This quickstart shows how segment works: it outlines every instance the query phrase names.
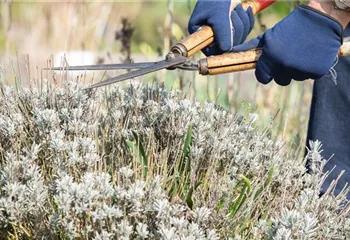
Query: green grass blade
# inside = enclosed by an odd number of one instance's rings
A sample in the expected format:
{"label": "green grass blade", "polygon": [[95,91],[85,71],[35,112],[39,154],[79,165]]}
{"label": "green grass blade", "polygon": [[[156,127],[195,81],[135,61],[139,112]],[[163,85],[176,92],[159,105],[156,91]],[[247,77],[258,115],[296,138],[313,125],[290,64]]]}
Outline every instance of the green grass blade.
{"label": "green grass blade", "polygon": [[[191,123],[188,127],[188,128],[181,155],[177,174],[175,178],[174,184],[169,193],[171,198],[172,197],[176,196],[174,195],[179,195],[183,200],[187,202],[191,205],[193,205],[190,200],[193,193],[193,192],[191,194],[190,182],[191,164],[191,160],[189,156],[190,151],[190,147],[192,140],[192,127]],[[185,192],[188,191],[187,193]],[[193,191],[193,187],[192,190]]]}
{"label": "green grass blade", "polygon": [[194,191],[193,187],[191,187],[188,192],[186,198],[186,202],[189,208],[192,209],[193,207],[193,203],[192,196]]}
{"label": "green grass blade", "polygon": [[134,144],[129,140],[125,140],[126,143],[130,150],[131,151],[133,152],[134,150]]}
{"label": "green grass blade", "polygon": [[251,189],[251,182],[247,177],[243,176],[242,175],[242,180],[236,185],[234,189],[236,190],[237,189],[239,185],[244,184],[241,191],[239,196],[235,202],[229,208],[229,212],[227,216],[231,218],[233,218],[245,201],[247,197],[247,193],[249,193]]}
{"label": "green grass blade", "polygon": [[256,200],[261,194],[265,188],[269,185],[272,180],[273,175],[274,171],[274,165],[272,165],[272,166],[269,170],[268,176],[267,177],[264,182],[263,186],[260,187],[256,192],[253,199]]}
{"label": "green grass blade", "polygon": [[186,201],[187,205],[191,208],[189,209],[193,209],[193,207],[194,203],[192,198],[194,191],[203,183],[201,182],[197,182],[194,187],[191,187],[188,192],[186,197]]}
{"label": "green grass blade", "polygon": [[248,188],[247,184],[245,184],[242,189],[240,194],[238,198],[233,205],[231,210],[229,212],[227,216],[230,218],[233,218],[245,200],[246,198],[246,193]]}
{"label": "green grass blade", "polygon": [[133,135],[135,139],[137,144],[140,157],[140,161],[142,166],[142,175],[144,179],[146,179],[148,170],[148,157],[146,153],[146,151],[137,133],[133,131]]}
{"label": "green grass blade", "polygon": [[274,172],[274,166],[273,164],[269,171],[268,176],[264,183],[264,188],[266,188],[270,183],[272,179]]}
{"label": "green grass blade", "polygon": [[230,199],[229,198],[229,203],[228,210],[230,213],[233,208],[234,202],[237,200],[233,201],[233,200],[235,193],[243,183],[243,180],[241,180],[237,183],[236,184],[232,191],[232,195]]}
{"label": "green grass blade", "polygon": [[215,211],[220,211],[223,207],[225,203],[225,200],[227,196],[225,195],[223,195],[218,202],[215,208],[217,210]]}
{"label": "green grass blade", "polygon": [[249,192],[251,188],[251,181],[246,177],[242,175],[242,177],[241,175],[242,179],[246,184],[247,188],[247,192]]}
{"label": "green grass blade", "polygon": [[[182,175],[185,169],[186,166],[188,174],[190,171],[190,165],[191,163],[189,158],[188,160],[188,158],[190,151],[190,147],[192,139],[192,127],[191,123],[188,127],[187,133],[184,144],[182,152],[181,157],[179,168],[179,175]],[[187,160],[189,161],[186,161]]]}

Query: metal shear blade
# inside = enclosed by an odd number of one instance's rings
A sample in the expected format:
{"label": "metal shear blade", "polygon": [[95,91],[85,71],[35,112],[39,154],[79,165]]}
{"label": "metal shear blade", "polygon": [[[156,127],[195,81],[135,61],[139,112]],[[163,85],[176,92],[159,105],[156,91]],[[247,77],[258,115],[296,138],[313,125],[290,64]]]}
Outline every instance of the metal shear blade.
{"label": "metal shear blade", "polygon": [[163,69],[174,67],[178,65],[184,64],[187,60],[187,58],[182,56],[177,56],[174,58],[169,60],[165,60],[158,62],[154,63],[151,65],[122,75],[114,77],[98,83],[94,84],[87,88],[85,89],[90,89],[104,86],[108,85],[122,81],[140,76],[153,72]]}
{"label": "metal shear blade", "polygon": [[142,68],[149,67],[157,63],[158,62],[142,62],[138,63],[132,63],[112,64],[104,64],[92,65],[72,66],[59,67],[49,68],[44,68],[44,70],[53,70],[57,71],[61,70],[74,71],[79,70],[77,71],[92,70],[109,70],[128,69],[138,69]]}

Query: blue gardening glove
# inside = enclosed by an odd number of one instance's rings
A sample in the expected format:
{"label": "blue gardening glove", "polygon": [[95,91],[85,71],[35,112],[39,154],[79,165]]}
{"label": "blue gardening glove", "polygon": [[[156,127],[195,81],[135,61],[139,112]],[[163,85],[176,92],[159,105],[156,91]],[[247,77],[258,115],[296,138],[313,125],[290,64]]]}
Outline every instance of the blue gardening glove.
{"label": "blue gardening glove", "polygon": [[226,0],[215,1],[205,0],[198,0],[189,22],[188,29],[189,33],[192,34],[204,25],[208,25],[212,27],[214,33],[215,41],[213,45],[202,50],[202,51],[206,56],[223,54],[221,53],[232,51],[233,46],[243,43],[246,38],[254,26],[254,16],[251,8],[249,7],[246,12],[240,3],[231,13],[231,8],[232,0]]}
{"label": "blue gardening glove", "polygon": [[257,63],[255,74],[258,81],[264,84],[269,83],[273,78],[277,84],[284,86],[290,84],[291,79],[298,80],[304,80],[309,78],[318,79],[327,73],[335,62],[337,54],[342,43],[342,37],[343,29],[341,24],[336,20],[308,6],[299,6],[293,12],[262,35],[243,44],[234,47],[233,51],[238,52],[256,48],[262,48],[263,52]]}

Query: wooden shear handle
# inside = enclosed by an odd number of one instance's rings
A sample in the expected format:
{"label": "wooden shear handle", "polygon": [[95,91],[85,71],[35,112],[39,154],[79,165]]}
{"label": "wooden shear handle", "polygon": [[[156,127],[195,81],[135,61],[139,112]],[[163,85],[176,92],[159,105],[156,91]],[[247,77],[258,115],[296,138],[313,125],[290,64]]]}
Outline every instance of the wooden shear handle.
{"label": "wooden shear handle", "polygon": [[247,51],[238,53],[229,53],[221,55],[206,58],[199,60],[198,64],[199,66],[199,73],[202,75],[214,75],[227,73],[247,70],[254,69],[258,60],[261,55],[262,51],[261,49],[255,49]]}
{"label": "wooden shear handle", "polygon": [[[175,45],[171,50],[174,53],[179,54],[186,57],[192,56],[194,54],[198,51],[208,46],[214,42],[214,34],[212,30],[209,26],[204,26],[194,33]],[[242,3],[243,9],[248,9],[248,7],[251,7],[254,15],[267,7],[277,0],[249,0]]]}
{"label": "wooden shear handle", "polygon": [[[199,73],[203,75],[214,75],[253,69],[256,67],[256,63],[261,55],[262,51],[261,49],[250,50],[245,52],[235,53],[229,53],[217,56],[202,59],[198,61],[199,69]],[[341,56],[350,56],[350,41],[347,41],[340,47],[338,55]]]}

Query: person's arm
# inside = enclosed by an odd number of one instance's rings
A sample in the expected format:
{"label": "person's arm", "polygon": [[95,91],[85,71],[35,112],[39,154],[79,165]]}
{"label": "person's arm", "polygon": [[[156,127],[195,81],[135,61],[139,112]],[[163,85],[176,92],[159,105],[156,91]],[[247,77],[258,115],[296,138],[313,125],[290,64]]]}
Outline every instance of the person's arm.
{"label": "person's arm", "polygon": [[339,21],[342,25],[344,29],[348,24],[350,21],[350,1],[348,0],[336,0],[332,1],[318,0],[311,0],[308,5],[311,7],[332,17]]}

